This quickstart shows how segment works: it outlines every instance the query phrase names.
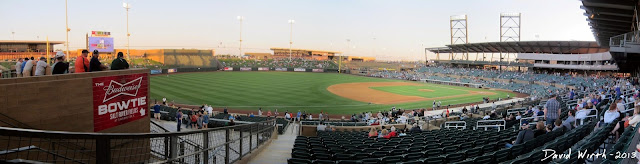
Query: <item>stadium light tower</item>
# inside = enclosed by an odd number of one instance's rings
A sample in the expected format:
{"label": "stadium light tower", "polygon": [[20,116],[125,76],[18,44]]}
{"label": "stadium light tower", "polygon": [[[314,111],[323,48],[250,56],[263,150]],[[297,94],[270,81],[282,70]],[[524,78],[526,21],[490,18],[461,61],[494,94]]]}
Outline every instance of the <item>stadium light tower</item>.
{"label": "stadium light tower", "polygon": [[[65,41],[66,49],[66,54],[69,55],[69,39],[68,41],[69,36],[68,35],[70,30],[68,26],[68,8],[67,1],[69,0],[65,0],[65,22],[66,30],[65,28],[66,32],[66,43]],[[70,58],[65,58],[66,61],[70,60],[68,59]]]}
{"label": "stadium light tower", "polygon": [[[464,44],[468,43],[468,26],[467,28],[468,22],[467,15],[453,15],[455,16],[450,16],[450,23],[451,41],[451,45],[456,44]],[[453,51],[450,54],[451,60],[455,60],[455,52],[454,54]],[[467,58],[468,61],[468,52],[466,56]]]}
{"label": "stadium light tower", "polygon": [[129,24],[129,20],[128,18],[129,10],[131,7],[132,6],[128,3],[123,3],[123,7],[125,8],[126,12],[126,17],[127,37],[127,59],[131,62],[133,62],[130,57],[130,41]]}
{"label": "stadium light tower", "polygon": [[242,16],[237,16],[237,20],[239,20],[240,24],[240,32],[239,39],[240,37],[239,42],[239,49],[240,55],[238,56],[242,57],[242,29],[243,21],[244,17]]}
{"label": "stadium light tower", "polygon": [[290,62],[292,62],[292,42],[293,44],[292,39],[292,31],[293,25],[295,22],[295,20],[291,19],[289,20],[288,21],[289,25],[290,23],[290,45],[289,52],[290,58]]}

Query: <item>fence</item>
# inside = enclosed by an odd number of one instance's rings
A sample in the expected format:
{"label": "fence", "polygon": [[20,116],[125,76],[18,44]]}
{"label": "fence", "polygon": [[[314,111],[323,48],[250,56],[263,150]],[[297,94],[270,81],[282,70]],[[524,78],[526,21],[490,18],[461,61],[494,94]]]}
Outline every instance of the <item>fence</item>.
{"label": "fence", "polygon": [[498,131],[506,129],[506,121],[504,120],[484,120],[480,121],[478,121],[477,120],[476,129],[484,128],[485,131],[489,129],[490,128],[497,128],[497,132]]}
{"label": "fence", "polygon": [[152,133],[131,134],[127,133],[84,133],[70,132],[48,131],[0,127],[0,160],[27,160],[51,163],[174,163],[232,163],[239,160],[250,152],[256,149],[270,139],[274,131],[275,125],[275,119],[251,124],[240,125],[182,132],[169,132],[158,126],[151,126]]}
{"label": "fence", "polygon": [[[598,121],[598,115],[599,113],[597,109],[583,109],[585,110],[581,110],[577,112],[576,113],[576,124],[582,125],[584,124],[584,120],[587,119],[591,118],[595,118],[596,121]],[[580,120],[580,122],[577,122],[577,120]],[[581,118],[578,118],[579,117]]]}
{"label": "fence", "polygon": [[452,128],[461,129],[466,129],[466,122],[464,121],[448,121],[444,123],[444,128],[448,129]]}

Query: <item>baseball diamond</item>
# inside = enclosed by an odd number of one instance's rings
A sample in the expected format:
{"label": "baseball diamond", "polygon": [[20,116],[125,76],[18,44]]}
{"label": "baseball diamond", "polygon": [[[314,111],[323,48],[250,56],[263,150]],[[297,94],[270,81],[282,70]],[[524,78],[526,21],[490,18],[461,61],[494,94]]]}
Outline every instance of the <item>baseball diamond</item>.
{"label": "baseball diamond", "polygon": [[411,81],[386,79],[358,76],[354,75],[327,73],[268,72],[210,72],[202,73],[175,74],[168,76],[152,76],[151,81],[151,98],[158,100],[164,97],[177,103],[194,105],[209,104],[218,107],[227,107],[233,109],[256,111],[260,108],[264,110],[300,110],[314,113],[325,112],[337,114],[351,114],[357,112],[363,112],[383,110],[387,110],[394,106],[405,109],[431,108],[432,101],[441,101],[444,106],[451,105],[481,102],[483,97],[488,97],[492,100],[500,98],[505,99],[508,93],[512,98],[517,94],[506,91],[487,89],[483,89],[424,83]]}

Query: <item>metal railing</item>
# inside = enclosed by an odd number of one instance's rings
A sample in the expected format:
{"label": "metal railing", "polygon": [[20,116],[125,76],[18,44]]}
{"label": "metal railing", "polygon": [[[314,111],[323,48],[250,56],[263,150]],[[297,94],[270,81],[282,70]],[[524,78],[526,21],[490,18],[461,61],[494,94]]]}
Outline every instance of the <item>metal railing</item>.
{"label": "metal railing", "polygon": [[638,31],[634,31],[630,32],[611,37],[609,41],[609,46],[612,47],[626,47],[624,46],[628,43],[633,43],[638,44],[640,40],[640,32]]}
{"label": "metal railing", "polygon": [[[49,131],[0,127],[0,161],[20,159],[50,163],[171,163],[232,163],[239,160],[263,144],[271,138],[276,124],[274,120],[269,120],[264,122],[199,130],[179,132],[166,132],[165,128],[151,127],[156,133],[88,133]],[[64,146],[72,144],[77,146]]]}
{"label": "metal railing", "polygon": [[531,123],[539,121],[544,120],[544,116],[533,116],[531,117],[521,118],[520,121],[521,122],[517,125],[522,125],[523,121],[525,121],[525,120],[529,122],[530,125]]}
{"label": "metal railing", "polygon": [[448,129],[452,128],[461,129],[466,129],[466,122],[464,121],[448,121],[444,123],[444,128]]}
{"label": "metal railing", "polygon": [[480,120],[482,121],[477,121],[476,128],[477,129],[484,128],[485,131],[489,129],[490,128],[497,128],[497,132],[498,131],[506,129],[506,121],[504,120]]}
{"label": "metal railing", "polygon": [[[579,125],[583,125],[584,124],[584,120],[592,118],[596,117],[595,118],[596,121],[600,119],[598,119],[599,113],[597,109],[584,109],[577,112],[586,112],[586,115],[582,118],[577,118],[579,113],[576,112],[576,124],[578,123],[577,120],[580,120]],[[593,112],[594,111],[596,112]]]}

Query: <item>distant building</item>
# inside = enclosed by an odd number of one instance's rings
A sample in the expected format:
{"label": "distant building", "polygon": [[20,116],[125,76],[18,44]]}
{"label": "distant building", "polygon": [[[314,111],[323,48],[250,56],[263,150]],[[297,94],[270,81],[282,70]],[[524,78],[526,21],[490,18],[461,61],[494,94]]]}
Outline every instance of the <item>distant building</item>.
{"label": "distant building", "polygon": [[[291,49],[291,53],[288,48],[270,48],[274,53],[256,53],[248,52],[243,54],[249,58],[266,59],[288,59],[290,56],[290,52],[292,58],[299,58],[319,60],[337,60],[340,56],[341,52],[333,51],[318,50],[302,49]],[[375,57],[369,57],[347,56],[342,56],[342,61],[375,61]]]}
{"label": "distant building", "polygon": [[[17,40],[0,40],[0,60],[11,60],[19,58],[31,57],[38,58],[46,55],[47,47],[47,41],[39,41]],[[54,52],[53,45],[64,44],[64,41],[49,41],[49,52]],[[54,55],[56,53],[50,53],[50,55]]]}

